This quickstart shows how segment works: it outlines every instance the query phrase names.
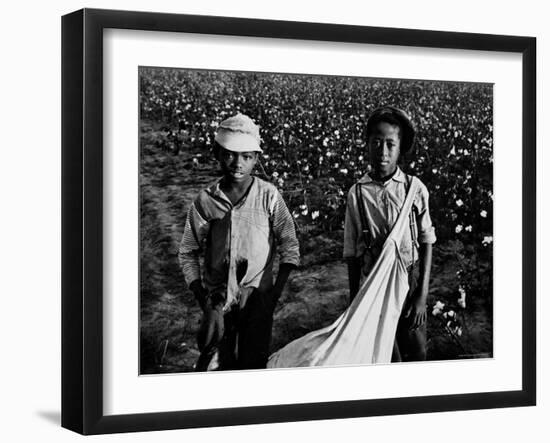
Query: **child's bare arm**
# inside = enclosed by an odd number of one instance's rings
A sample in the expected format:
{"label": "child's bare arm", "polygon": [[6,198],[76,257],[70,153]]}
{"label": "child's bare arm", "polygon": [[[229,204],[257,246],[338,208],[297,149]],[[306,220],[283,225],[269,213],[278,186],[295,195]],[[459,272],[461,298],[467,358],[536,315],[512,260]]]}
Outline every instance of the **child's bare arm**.
{"label": "child's bare arm", "polygon": [[348,279],[350,295],[350,304],[358,293],[361,276],[361,259],[358,255],[358,244],[360,243],[362,224],[356,199],[356,189],[354,185],[348,193],[346,208],[344,228],[344,240],[343,255],[346,260],[348,269]]}
{"label": "child's bare arm", "polygon": [[411,329],[415,329],[422,325],[427,320],[426,305],[427,298],[429,287],[429,283],[432,260],[432,244],[426,243],[420,243],[420,272],[418,285],[406,315],[407,317],[411,316]]}
{"label": "child's bare arm", "polygon": [[286,263],[282,263],[279,268],[279,271],[277,276],[276,281],[272,290],[272,296],[273,306],[275,306],[283,291],[288,279],[291,272],[296,267],[294,264]]}
{"label": "child's bare arm", "polygon": [[361,274],[361,263],[359,258],[347,258],[348,272],[349,283],[350,297],[350,303],[351,303],[359,290],[359,286]]}
{"label": "child's bare arm", "polygon": [[429,283],[431,270],[432,260],[432,244],[425,243],[420,245],[420,262],[419,291],[419,296],[425,304],[427,298],[429,287]]}
{"label": "child's bare arm", "polygon": [[193,293],[202,310],[205,310],[208,292],[202,283],[201,279],[197,279],[189,284],[189,288]]}

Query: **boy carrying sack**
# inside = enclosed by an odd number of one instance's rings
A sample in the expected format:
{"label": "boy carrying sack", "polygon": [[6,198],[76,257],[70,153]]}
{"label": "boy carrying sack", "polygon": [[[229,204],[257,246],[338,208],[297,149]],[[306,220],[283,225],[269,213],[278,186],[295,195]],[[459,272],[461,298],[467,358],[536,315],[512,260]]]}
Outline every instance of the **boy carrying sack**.
{"label": "boy carrying sack", "polygon": [[[186,281],[204,312],[197,341],[201,355],[196,366],[197,371],[206,371],[213,356],[217,351],[219,370],[265,368],[268,357],[274,309],[292,269],[299,264],[299,249],[293,219],[281,195],[273,185],[251,175],[261,151],[259,128],[250,118],[241,113],[222,121],[216,134],[214,152],[224,176],[214,184],[201,191],[189,208],[179,252],[179,259]],[[274,284],[273,280],[273,262],[279,254],[279,271]],[[204,257],[204,271],[201,277],[200,255]]]}
{"label": "boy carrying sack", "polygon": [[367,121],[366,134],[372,172],[366,175],[350,189],[347,202],[344,241],[344,255],[348,263],[350,297],[352,301],[358,292],[361,276],[368,276],[381,253],[382,247],[402,210],[413,180],[419,183],[414,195],[412,207],[409,213],[409,225],[398,244],[399,254],[407,270],[409,287],[398,322],[392,357],[392,361],[417,361],[426,359],[426,305],[432,256],[432,245],[436,239],[429,212],[428,201],[428,192],[425,186],[418,178],[407,175],[397,165],[400,156],[411,149],[414,141],[415,130],[407,114],[398,108],[387,106],[376,109]]}
{"label": "boy carrying sack", "polygon": [[[344,256],[348,262],[351,305],[332,325],[308,334],[288,344],[270,357],[267,367],[286,367],[388,363],[392,361],[424,360],[426,356],[426,302],[431,264],[432,245],[435,241],[435,235],[429,214],[427,189],[418,178],[405,175],[397,165],[400,154],[412,148],[415,132],[408,116],[402,111],[393,107],[382,107],[373,112],[367,123],[368,150],[373,171],[351,188],[348,195],[344,238]],[[420,265],[418,279],[415,265],[418,260]]]}

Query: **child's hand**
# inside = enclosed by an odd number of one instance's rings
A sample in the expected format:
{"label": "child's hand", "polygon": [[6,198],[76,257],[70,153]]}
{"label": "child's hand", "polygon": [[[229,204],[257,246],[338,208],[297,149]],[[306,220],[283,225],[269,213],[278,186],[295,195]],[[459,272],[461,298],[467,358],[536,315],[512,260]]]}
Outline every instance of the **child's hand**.
{"label": "child's hand", "polygon": [[201,326],[198,334],[197,341],[198,347],[201,352],[208,350],[215,346],[222,340],[224,333],[223,304],[217,304],[213,307],[211,303],[206,303],[206,305],[201,322]]}
{"label": "child's hand", "polygon": [[198,279],[194,281],[189,285],[190,290],[192,291],[202,310],[205,311],[206,307],[206,300],[208,293],[207,289],[203,286],[201,281]]}
{"label": "child's hand", "polygon": [[277,288],[273,288],[270,294],[271,310],[274,311],[280,297],[281,297],[282,293],[282,291],[281,290]]}
{"label": "child's hand", "polygon": [[411,303],[406,313],[405,317],[410,319],[410,325],[409,329],[414,330],[420,327],[426,322],[427,318],[426,304],[425,300],[421,297],[414,299]]}

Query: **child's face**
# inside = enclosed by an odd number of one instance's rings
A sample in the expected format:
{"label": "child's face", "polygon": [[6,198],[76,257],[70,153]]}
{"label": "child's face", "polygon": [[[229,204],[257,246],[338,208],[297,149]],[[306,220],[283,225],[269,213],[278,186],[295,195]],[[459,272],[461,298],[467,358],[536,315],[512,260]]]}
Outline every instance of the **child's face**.
{"label": "child's face", "polygon": [[247,180],[256,165],[258,155],[257,152],[238,152],[232,151],[222,148],[219,149],[218,158],[223,173],[229,182],[239,183]]}
{"label": "child's face", "polygon": [[368,140],[368,144],[370,160],[372,166],[375,171],[380,177],[384,177],[393,173],[396,168],[400,153],[400,130],[399,126],[384,122],[379,122],[374,128]]}

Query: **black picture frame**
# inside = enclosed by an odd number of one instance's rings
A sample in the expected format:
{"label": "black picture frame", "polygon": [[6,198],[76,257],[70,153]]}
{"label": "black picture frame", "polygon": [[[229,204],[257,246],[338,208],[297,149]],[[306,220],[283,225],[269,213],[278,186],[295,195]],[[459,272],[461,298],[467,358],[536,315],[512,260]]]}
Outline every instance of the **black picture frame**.
{"label": "black picture frame", "polygon": [[[357,26],[156,13],[83,9],[62,17],[62,426],[83,434],[94,434],[342,418],[536,405],[536,400],[536,126],[536,38],[524,37],[369,27]],[[261,406],[121,415],[105,415],[103,411],[103,298],[103,180],[103,113],[103,31],[108,28],[138,30],[342,42],[519,53],[522,57],[522,197],[522,389],[511,391],[297,404],[282,404]]]}

